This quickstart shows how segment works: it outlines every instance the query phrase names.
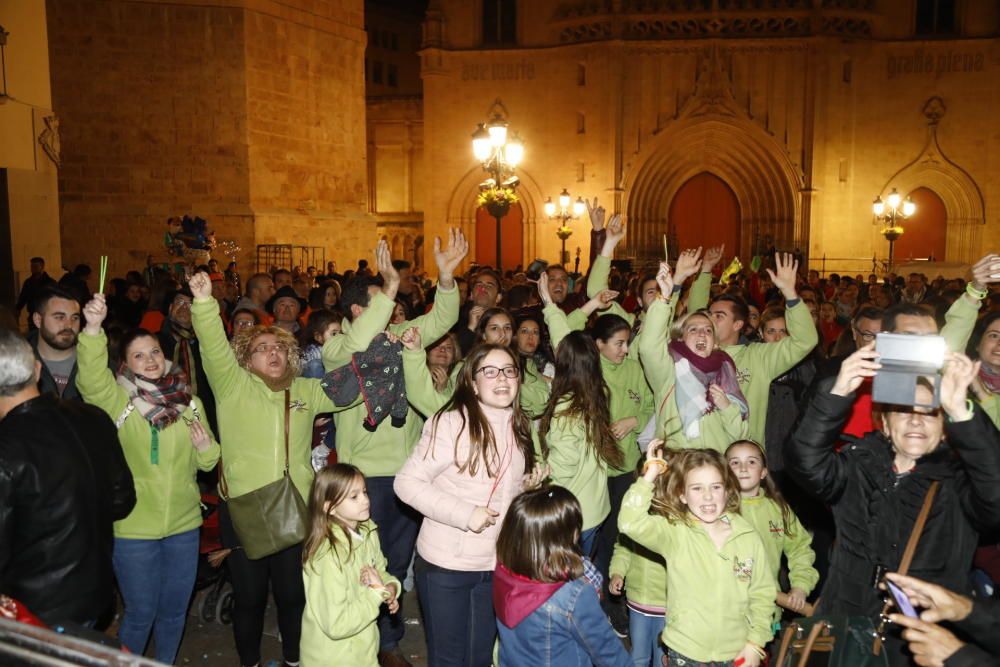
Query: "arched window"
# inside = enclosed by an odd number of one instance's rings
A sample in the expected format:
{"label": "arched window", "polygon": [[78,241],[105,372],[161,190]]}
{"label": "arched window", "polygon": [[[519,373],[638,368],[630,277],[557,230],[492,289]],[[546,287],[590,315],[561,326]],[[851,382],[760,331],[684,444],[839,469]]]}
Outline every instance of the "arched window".
{"label": "arched window", "polygon": [[517,0],[482,0],[482,32],[484,45],[513,45],[517,43],[516,33],[517,11]]}

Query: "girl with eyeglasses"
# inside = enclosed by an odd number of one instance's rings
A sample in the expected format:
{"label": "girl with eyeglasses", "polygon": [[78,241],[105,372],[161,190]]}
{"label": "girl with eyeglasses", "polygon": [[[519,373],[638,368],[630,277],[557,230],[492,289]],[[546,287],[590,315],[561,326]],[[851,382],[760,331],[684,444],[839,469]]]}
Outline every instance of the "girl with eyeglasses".
{"label": "girl with eyeglasses", "polygon": [[[442,408],[425,424],[420,441],[395,478],[394,487],[397,497],[424,515],[417,541],[414,568],[419,599],[422,606],[430,666],[486,665],[491,662],[496,629],[492,598],[493,574],[496,564],[496,541],[500,525],[513,499],[525,489],[535,487],[548,471],[535,469],[535,444],[529,421],[519,406],[520,372],[515,356],[505,345],[481,344],[473,348],[460,369],[455,391]],[[410,328],[400,339],[408,350],[422,350],[418,331]]]}

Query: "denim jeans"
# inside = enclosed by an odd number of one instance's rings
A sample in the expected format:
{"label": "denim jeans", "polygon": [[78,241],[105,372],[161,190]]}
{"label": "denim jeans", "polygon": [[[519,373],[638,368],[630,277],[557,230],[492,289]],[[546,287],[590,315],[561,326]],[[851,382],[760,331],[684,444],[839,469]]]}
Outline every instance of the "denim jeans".
{"label": "denim jeans", "polygon": [[173,663],[182,638],[187,610],[196,579],[199,537],[198,528],[157,540],[114,538],[113,566],[125,607],[118,638],[133,654],[143,655],[152,629],[155,646],[155,660],[169,664]]}
{"label": "denim jeans", "polygon": [[591,528],[585,530],[581,533],[579,541],[581,548],[582,554],[589,559],[592,558],[595,550],[598,536],[603,524],[600,524]]}
{"label": "denim jeans", "polygon": [[496,631],[496,623],[492,599],[493,571],[475,572],[455,571],[439,567],[423,560],[418,553],[414,566],[418,594],[423,614],[428,652],[428,667],[487,667],[491,665]]}
{"label": "denim jeans", "polygon": [[630,608],[629,613],[629,629],[631,644],[631,655],[635,667],[661,667],[664,650],[659,638],[665,626],[665,616],[648,616]]}
{"label": "denim jeans", "polygon": [[[398,499],[393,489],[394,477],[368,477],[365,482],[370,502],[370,518],[377,525],[382,552],[387,561],[387,571],[401,582],[406,578],[407,570],[413,555],[421,519],[421,515]],[[380,636],[379,651],[389,651],[396,647],[404,635],[404,615],[401,608],[397,614],[389,614],[384,604],[377,620]]]}

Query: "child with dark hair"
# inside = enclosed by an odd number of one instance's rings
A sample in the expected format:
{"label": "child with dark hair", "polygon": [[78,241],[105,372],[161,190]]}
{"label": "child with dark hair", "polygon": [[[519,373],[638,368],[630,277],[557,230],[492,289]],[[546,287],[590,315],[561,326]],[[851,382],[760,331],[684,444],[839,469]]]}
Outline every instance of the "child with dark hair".
{"label": "child with dark hair", "polygon": [[497,566],[494,574],[493,601],[497,617],[500,664],[510,667],[586,667],[628,667],[633,663],[620,641],[616,637],[599,603],[600,576],[590,561],[581,556],[578,545],[583,525],[583,514],[576,495],[561,486],[551,486],[519,495],[511,504],[497,540]]}

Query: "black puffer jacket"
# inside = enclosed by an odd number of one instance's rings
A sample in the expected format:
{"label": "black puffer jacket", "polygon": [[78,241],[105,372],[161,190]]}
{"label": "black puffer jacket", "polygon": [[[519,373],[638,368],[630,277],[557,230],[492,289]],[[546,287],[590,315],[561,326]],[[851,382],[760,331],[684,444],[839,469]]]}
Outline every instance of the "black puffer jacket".
{"label": "black puffer jacket", "polygon": [[124,458],[113,422],[101,410],[86,404],[43,395],[18,405],[0,421],[0,592],[14,597],[49,624],[67,621],[81,623],[97,619],[112,602],[112,523],[129,515],[137,500],[132,477]]}
{"label": "black puffer jacket", "polygon": [[970,615],[962,621],[952,624],[950,629],[956,629],[962,639],[970,639],[973,643],[966,644],[944,662],[945,667],[1000,667],[1000,601],[976,599]]}
{"label": "black puffer jacket", "polygon": [[838,539],[817,613],[877,615],[882,606],[881,592],[872,585],[877,565],[896,571],[929,485],[934,479],[942,482],[908,574],[959,591],[964,591],[979,531],[1000,527],[1000,433],[978,408],[970,421],[945,424],[946,444],[919,460],[911,473],[897,479],[891,443],[882,433],[869,433],[836,453],[833,448],[853,404],[854,396],[840,397],[830,393],[835,377],[822,382],[798,427],[786,453],[789,470],[806,490],[833,507]]}

